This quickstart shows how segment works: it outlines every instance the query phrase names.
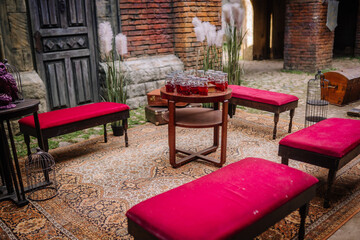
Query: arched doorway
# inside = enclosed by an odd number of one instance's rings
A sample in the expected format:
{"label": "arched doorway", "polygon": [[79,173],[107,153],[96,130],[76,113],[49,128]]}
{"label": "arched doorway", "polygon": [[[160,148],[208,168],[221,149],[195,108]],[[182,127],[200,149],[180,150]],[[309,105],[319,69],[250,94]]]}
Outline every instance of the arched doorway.
{"label": "arched doorway", "polygon": [[334,56],[354,56],[354,52],[356,37],[356,26],[358,14],[359,2],[358,0],[339,0],[337,26],[335,29],[334,46],[333,50]]}
{"label": "arched doorway", "polygon": [[251,0],[253,7],[254,15],[253,44],[253,60],[272,59],[276,59],[283,58],[284,42],[285,18],[285,1],[281,0]]}

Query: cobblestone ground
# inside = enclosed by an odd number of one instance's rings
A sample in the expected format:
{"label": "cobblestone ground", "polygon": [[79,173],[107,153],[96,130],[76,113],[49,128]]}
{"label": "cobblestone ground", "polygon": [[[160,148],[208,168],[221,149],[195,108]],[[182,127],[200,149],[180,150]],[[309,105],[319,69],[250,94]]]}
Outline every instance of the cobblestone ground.
{"label": "cobblestone ground", "polygon": [[[300,99],[298,108],[295,111],[294,121],[301,124],[305,123],[306,94],[307,88],[307,83],[310,79],[314,78],[314,74],[311,74],[294,71],[283,71],[283,60],[264,60],[262,61],[243,61],[244,72],[242,85],[255,88],[290,94],[297,96]],[[347,111],[360,105],[360,99],[358,101],[342,106],[329,105],[327,116],[328,118],[332,117],[351,118],[347,115]],[[357,68],[360,72],[360,59],[340,58],[335,60],[334,58],[331,71],[353,68]],[[246,111],[257,113],[273,115],[271,113],[247,108]],[[288,112],[280,113],[280,118],[285,119],[289,118]]]}

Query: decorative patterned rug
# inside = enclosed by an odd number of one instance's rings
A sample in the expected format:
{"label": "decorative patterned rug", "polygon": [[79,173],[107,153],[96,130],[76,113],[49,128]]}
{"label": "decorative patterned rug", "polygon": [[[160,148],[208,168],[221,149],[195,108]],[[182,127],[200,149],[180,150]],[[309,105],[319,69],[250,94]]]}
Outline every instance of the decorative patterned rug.
{"label": "decorative patterned rug", "polygon": [[[0,239],[131,239],[127,231],[127,222],[125,214],[128,209],[141,201],[215,171],[217,168],[207,163],[196,161],[174,170],[170,165],[168,159],[167,125],[155,126],[149,123],[129,130],[129,147],[125,149],[123,137],[110,137],[108,143],[104,143],[102,137],[96,138],[66,147],[56,149],[51,151],[57,163],[57,179],[59,183],[59,195],[51,200],[40,202],[31,202],[27,206],[19,208],[9,201],[0,202]],[[325,239],[332,234],[350,218],[360,210],[360,156],[338,172],[334,188],[331,208],[327,209],[322,208],[322,197],[325,189],[323,184],[319,189],[318,195],[312,202],[306,224],[307,239]],[[227,159],[226,165],[247,157],[259,157],[280,163],[277,153],[279,139],[287,135],[288,119],[279,121],[278,140],[272,140],[273,116],[251,114],[238,111],[235,117],[229,121],[228,136]],[[212,129],[193,129],[177,128],[177,146],[189,149],[198,150],[212,145]],[[258,239],[291,239],[296,237],[300,218],[297,210],[262,234]],[[322,182],[326,182],[327,170],[290,160],[290,166],[303,170],[316,176]],[[295,124],[293,132],[303,127]],[[219,157],[219,150],[211,156]]]}

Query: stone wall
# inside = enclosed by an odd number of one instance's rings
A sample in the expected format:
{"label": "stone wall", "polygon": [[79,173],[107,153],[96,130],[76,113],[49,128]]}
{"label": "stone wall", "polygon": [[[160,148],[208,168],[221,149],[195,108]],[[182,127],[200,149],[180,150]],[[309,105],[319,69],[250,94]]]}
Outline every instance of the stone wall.
{"label": "stone wall", "polygon": [[354,53],[356,57],[360,57],[360,2],[359,0],[358,8],[357,21],[356,38]]}
{"label": "stone wall", "polygon": [[319,69],[329,68],[331,66],[333,45],[334,41],[334,32],[331,32],[326,26],[327,4],[322,4],[323,0],[287,0],[286,5],[285,31],[284,48],[284,69],[295,69],[313,72]]}
{"label": "stone wall", "polygon": [[26,71],[33,70],[33,61],[32,57],[30,39],[29,32],[29,28],[27,16],[27,12],[25,0],[14,1],[12,0],[0,0],[0,31],[2,35],[1,40],[2,57],[7,58],[10,63],[18,67],[20,71]]}
{"label": "stone wall", "polygon": [[[121,68],[125,75],[128,77],[130,85],[128,86],[127,93],[128,98],[127,103],[131,108],[136,108],[140,106],[146,105],[147,99],[146,93],[159,88],[165,85],[165,79],[167,74],[171,72],[179,70],[183,70],[184,67],[182,62],[179,58],[174,55],[163,55],[161,56],[155,56],[139,58],[131,60],[127,60],[123,62]],[[106,66],[103,62],[101,65],[102,69],[102,82],[104,82]],[[118,66],[117,62],[114,66]]]}
{"label": "stone wall", "polygon": [[109,21],[113,27],[114,33],[116,33],[120,32],[120,27],[119,6],[119,0],[96,0],[95,4],[96,8],[96,14],[97,22],[99,23],[107,21]]}
{"label": "stone wall", "polygon": [[30,36],[30,25],[28,21],[26,4],[25,0],[20,0],[16,1],[12,0],[0,0],[0,44],[1,52],[0,57],[7,59],[9,63],[15,66],[19,69],[22,82],[22,89],[24,97],[27,98],[40,99],[39,111],[43,112],[47,110],[46,92],[45,85],[39,76],[34,70],[34,66],[31,47]]}

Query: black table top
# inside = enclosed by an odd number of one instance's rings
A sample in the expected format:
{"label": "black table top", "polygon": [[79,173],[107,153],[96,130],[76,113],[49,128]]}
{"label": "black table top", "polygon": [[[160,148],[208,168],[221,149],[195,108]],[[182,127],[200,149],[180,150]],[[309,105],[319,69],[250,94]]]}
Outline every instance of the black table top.
{"label": "black table top", "polygon": [[16,107],[15,108],[5,109],[0,109],[0,119],[1,121],[19,117],[32,113],[36,112],[38,109],[38,108],[40,101],[35,99],[24,99],[24,100],[18,103],[16,103]]}

